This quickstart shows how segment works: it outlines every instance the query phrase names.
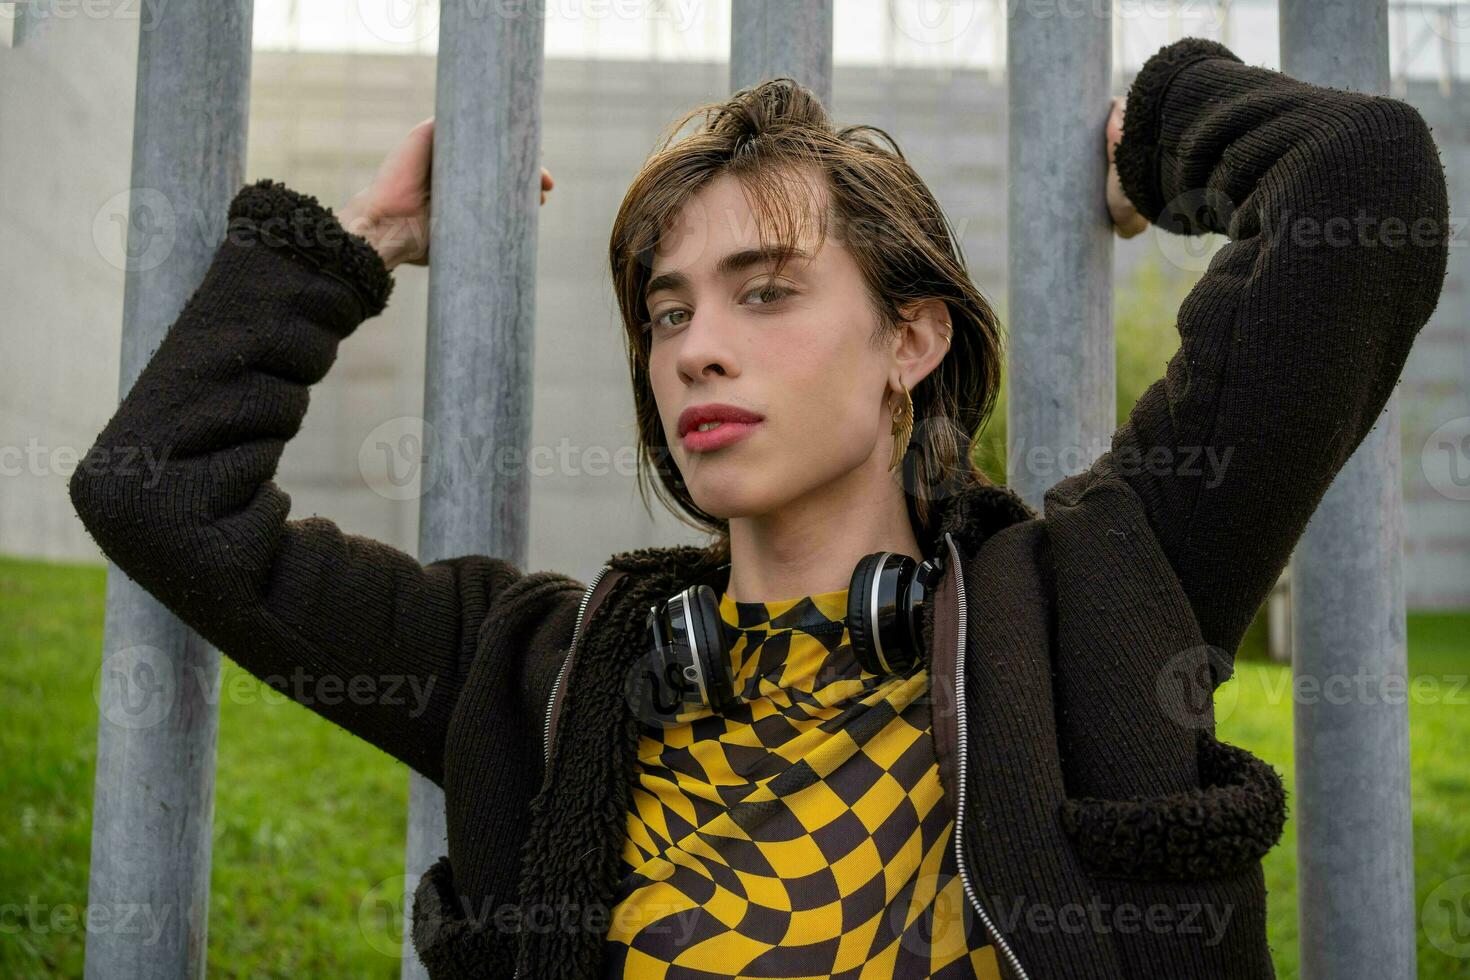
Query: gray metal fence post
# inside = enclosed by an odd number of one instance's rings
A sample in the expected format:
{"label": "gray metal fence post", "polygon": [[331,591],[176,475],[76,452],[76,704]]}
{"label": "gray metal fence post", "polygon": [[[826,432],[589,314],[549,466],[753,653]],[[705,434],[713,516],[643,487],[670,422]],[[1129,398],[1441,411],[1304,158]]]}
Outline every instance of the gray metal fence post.
{"label": "gray metal fence post", "polygon": [[731,15],[730,86],[732,91],[751,86],[772,77],[789,76],[813,91],[830,111],[832,107],[832,63],[833,0],[804,0],[800,4],[770,0],[734,0]]}
{"label": "gray metal fence post", "polygon": [[[1396,392],[1373,428],[1332,483],[1295,550],[1292,589],[1295,681],[1312,680],[1292,690],[1323,692],[1294,703],[1300,964],[1303,980],[1368,977],[1414,977],[1416,970],[1414,887],[1407,705],[1385,693],[1386,678],[1407,679],[1402,566],[1402,507],[1398,399]],[[1282,0],[1280,7],[1281,64],[1284,72],[1312,83],[1379,94],[1389,91],[1389,57],[1386,0]],[[1371,678],[1361,697],[1327,698],[1331,678]]]}
{"label": "gray metal fence post", "polygon": [[[539,191],[544,20],[536,5],[445,4],[441,8],[437,65],[427,349],[424,410],[425,467],[418,547],[422,563],[474,552],[504,558],[524,568],[527,553],[529,500],[528,454],[531,428],[535,269]],[[408,913],[419,877],[446,848],[445,794],[429,780],[411,771],[404,910]],[[402,977],[428,977],[404,929]]]}
{"label": "gray metal fence post", "polygon": [[1045,491],[1063,477],[1085,470],[1108,446],[1115,423],[1115,359],[1112,308],[1113,231],[1105,203],[1106,170],[1102,151],[1111,79],[1111,8],[1106,4],[1090,8],[1086,16],[1059,17],[1053,6],[1012,6],[1007,21],[1008,115],[1008,310],[1007,483],[1039,511]]}
{"label": "gray metal fence post", "polygon": [[[87,930],[84,973],[89,980],[153,977],[201,977],[205,974],[215,754],[218,724],[217,683],[220,654],[109,562],[99,712],[88,901],[112,926]],[[140,24],[119,392],[125,395],[202,279],[218,246],[227,205],[243,183],[250,71],[252,0],[178,0]]]}

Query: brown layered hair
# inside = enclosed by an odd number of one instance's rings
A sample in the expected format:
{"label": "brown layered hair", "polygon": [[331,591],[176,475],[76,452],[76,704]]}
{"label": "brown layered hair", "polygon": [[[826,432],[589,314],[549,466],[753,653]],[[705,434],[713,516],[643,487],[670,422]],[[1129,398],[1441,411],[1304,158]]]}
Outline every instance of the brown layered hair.
{"label": "brown layered hair", "polygon": [[[761,245],[792,250],[815,216],[818,246],[833,230],[860,268],[879,326],[870,340],[877,350],[903,328],[903,309],[916,300],[942,299],[954,332],[946,357],[910,392],[914,405],[914,433],[902,465],[910,518],[921,546],[935,537],[933,500],[991,480],[973,460],[974,438],[994,407],[1000,383],[1003,352],[998,316],[970,279],[959,243],[938,203],[887,132],[869,125],[834,126],[817,96],[791,78],[781,77],[736,92],[728,101],[695,107],[669,126],[631,184],[613,224],[609,249],[612,279],[622,318],[637,420],[639,489],[647,509],[650,488],[681,521],[712,533],[711,560],[729,561],[728,521],[706,513],[694,502],[674,462],[650,383],[648,313],[644,295],[661,235],[671,227],[685,203],[712,180],[726,173],[737,177],[756,215]],[[818,174],[827,190],[827,207],[817,215],[804,174]],[[694,119],[700,124],[682,140],[678,135]]]}

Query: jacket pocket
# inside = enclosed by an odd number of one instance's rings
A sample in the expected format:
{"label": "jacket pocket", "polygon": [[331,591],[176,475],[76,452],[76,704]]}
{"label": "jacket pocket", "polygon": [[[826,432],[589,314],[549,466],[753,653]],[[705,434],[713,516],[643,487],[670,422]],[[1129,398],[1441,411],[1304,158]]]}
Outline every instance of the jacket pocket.
{"label": "jacket pocket", "polygon": [[1089,798],[1066,799],[1061,806],[1060,819],[1086,871],[1097,876],[1145,880],[1186,881],[1234,875],[1262,858],[1279,840],[1287,814],[1284,788],[1276,769],[1244,749],[1218,741],[1208,729],[1196,731],[1199,771],[1203,785],[1200,789],[1162,796],[1116,800]]}
{"label": "jacket pocket", "polygon": [[443,854],[422,876],[415,892],[412,914],[412,942],[430,977],[469,980],[503,980],[514,975],[517,946],[515,931],[497,928],[494,918],[483,921],[468,917],[455,889],[449,857]]}

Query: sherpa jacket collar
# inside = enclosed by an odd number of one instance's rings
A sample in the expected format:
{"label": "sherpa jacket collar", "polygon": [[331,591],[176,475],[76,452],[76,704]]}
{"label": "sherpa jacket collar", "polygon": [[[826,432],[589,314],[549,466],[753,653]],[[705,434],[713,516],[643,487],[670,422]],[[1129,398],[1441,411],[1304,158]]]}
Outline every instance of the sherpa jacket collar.
{"label": "sherpa jacket collar", "polygon": [[[1037,512],[1010,487],[992,484],[976,484],[932,502],[937,514],[936,532],[923,548],[926,556],[942,553],[945,533],[952,534],[957,545],[967,554],[974,554],[989,536],[1009,525],[1037,517]],[[691,546],[643,547],[613,555],[607,565],[645,579],[661,578],[674,586],[669,594],[678,591],[707,570],[704,550]]]}

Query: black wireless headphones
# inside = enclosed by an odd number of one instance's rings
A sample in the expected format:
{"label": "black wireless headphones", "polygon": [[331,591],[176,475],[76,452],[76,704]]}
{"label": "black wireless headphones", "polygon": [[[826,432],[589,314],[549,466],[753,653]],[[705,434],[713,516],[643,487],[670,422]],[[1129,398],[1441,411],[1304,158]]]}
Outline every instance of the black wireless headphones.
{"label": "black wireless headphones", "polygon": [[[691,702],[722,710],[734,701],[719,597],[710,584],[730,567],[726,563],[676,595],[651,605],[647,619],[650,646],[639,668],[638,688],[652,698],[641,703],[640,714],[668,718]],[[943,571],[943,558],[933,558],[918,564],[908,555],[880,551],[863,557],[853,570],[848,591],[847,629],[854,654],[864,670],[877,675],[907,672],[923,655],[922,610]]]}

